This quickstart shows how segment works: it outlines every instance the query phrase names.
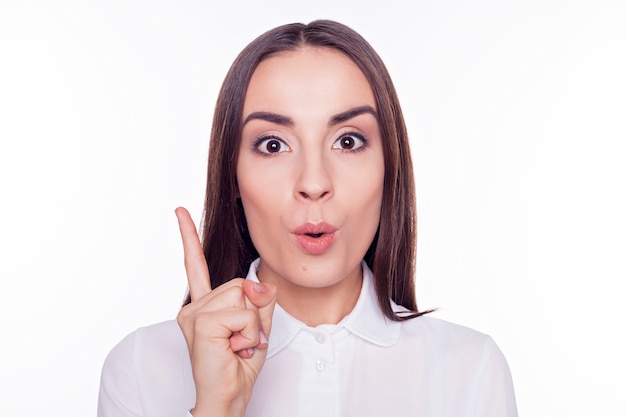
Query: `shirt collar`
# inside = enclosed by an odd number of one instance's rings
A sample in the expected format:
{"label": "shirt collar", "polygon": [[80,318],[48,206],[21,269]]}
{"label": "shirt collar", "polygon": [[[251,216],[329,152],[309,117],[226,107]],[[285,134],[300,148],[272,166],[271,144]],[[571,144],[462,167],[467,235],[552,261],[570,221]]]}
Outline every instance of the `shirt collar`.
{"label": "shirt collar", "polygon": [[[384,347],[388,347],[394,345],[399,340],[401,323],[388,319],[381,310],[378,304],[374,283],[373,273],[364,261],[362,260],[363,282],[360,294],[353,311],[337,324],[329,327],[344,328],[353,334],[371,343]],[[268,358],[272,356],[287,346],[302,329],[310,329],[307,325],[293,317],[277,304],[274,311],[271,334],[269,338]],[[261,259],[256,259],[251,265],[246,279],[259,282],[257,272]],[[398,308],[394,304],[394,309]],[[329,324],[324,326],[328,328]]]}

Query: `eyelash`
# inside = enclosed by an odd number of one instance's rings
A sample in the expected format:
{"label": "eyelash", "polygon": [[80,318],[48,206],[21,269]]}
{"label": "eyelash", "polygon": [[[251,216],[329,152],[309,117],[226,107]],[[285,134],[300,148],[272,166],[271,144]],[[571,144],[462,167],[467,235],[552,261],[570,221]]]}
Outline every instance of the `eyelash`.
{"label": "eyelash", "polygon": [[286,150],[275,152],[268,152],[261,150],[261,145],[265,142],[269,143],[269,141],[275,141],[279,143],[282,147],[286,147],[289,151],[289,147],[283,140],[276,136],[272,135],[262,136],[256,139],[253,144],[253,150],[258,153],[264,156],[274,156],[286,151]]}
{"label": "eyelash", "polygon": [[[256,139],[252,145],[254,151],[264,156],[275,156],[283,152],[290,150],[289,146],[280,138],[274,135],[270,135],[266,136],[262,136]],[[332,149],[337,149],[343,152],[359,152],[364,150],[368,146],[368,141],[362,134],[355,132],[347,132],[340,135],[333,143]],[[280,144],[281,148],[286,147],[287,149],[283,150],[279,150],[276,152],[263,151],[261,147],[264,143],[266,147],[270,141],[275,141]],[[361,142],[359,143],[355,143],[356,148],[346,149],[342,148],[338,142],[347,137],[350,137],[357,140],[354,142]]]}

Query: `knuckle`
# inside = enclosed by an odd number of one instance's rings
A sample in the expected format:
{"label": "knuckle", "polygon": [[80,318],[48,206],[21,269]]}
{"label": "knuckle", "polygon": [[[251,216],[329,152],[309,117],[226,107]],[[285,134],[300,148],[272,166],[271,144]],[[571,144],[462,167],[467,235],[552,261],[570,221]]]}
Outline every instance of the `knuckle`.
{"label": "knuckle", "polygon": [[181,325],[187,321],[189,317],[189,309],[185,307],[186,308],[182,308],[177,315],[177,318],[176,318],[179,325]]}
{"label": "knuckle", "polygon": [[233,308],[242,308],[243,292],[241,287],[234,286],[229,288],[224,289],[219,296],[221,298],[221,302]]}
{"label": "knuckle", "polygon": [[259,317],[257,312],[253,310],[249,309],[244,309],[246,310],[242,310],[242,315],[244,315],[245,320],[250,324],[254,326],[256,326],[259,320]]}
{"label": "knuckle", "polygon": [[233,294],[238,295],[242,295],[243,293],[242,286],[232,285],[224,289],[224,291]]}
{"label": "knuckle", "polygon": [[246,341],[246,345],[250,346],[248,347],[253,347],[259,344],[259,339],[258,332],[251,331],[250,333],[246,334],[241,334],[242,339]]}
{"label": "knuckle", "polygon": [[228,288],[233,288],[237,287],[240,288],[242,287],[244,282],[245,282],[245,279],[241,278],[233,278],[223,283],[222,285],[225,289]]}

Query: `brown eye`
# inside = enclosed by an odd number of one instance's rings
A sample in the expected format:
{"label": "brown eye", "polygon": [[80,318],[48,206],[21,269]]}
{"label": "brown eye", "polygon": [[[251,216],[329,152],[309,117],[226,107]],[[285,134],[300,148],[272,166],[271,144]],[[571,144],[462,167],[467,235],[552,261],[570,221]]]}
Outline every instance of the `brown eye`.
{"label": "brown eye", "polygon": [[355,145],[355,143],[354,138],[347,136],[342,138],[341,139],[341,147],[344,149],[352,149]]}
{"label": "brown eye", "polygon": [[354,133],[350,133],[342,136],[333,143],[333,149],[339,149],[343,150],[350,151],[356,150],[362,147],[366,144],[366,139],[362,136],[358,134]]}
{"label": "brown eye", "polygon": [[276,137],[268,137],[264,138],[260,138],[255,144],[255,147],[259,152],[267,155],[270,154],[277,154],[283,152],[289,151],[290,149],[286,143],[280,139]]}
{"label": "brown eye", "polygon": [[276,140],[268,140],[265,146],[267,152],[271,153],[275,153],[280,151],[280,143]]}

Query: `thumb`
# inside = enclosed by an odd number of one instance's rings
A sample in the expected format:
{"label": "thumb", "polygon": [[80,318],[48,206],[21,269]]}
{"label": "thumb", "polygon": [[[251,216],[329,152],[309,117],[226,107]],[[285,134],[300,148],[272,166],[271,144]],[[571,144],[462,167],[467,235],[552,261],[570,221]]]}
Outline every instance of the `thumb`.
{"label": "thumb", "polygon": [[246,280],[243,285],[243,290],[249,302],[257,308],[262,328],[266,335],[270,335],[272,319],[277,295],[277,288],[274,284],[268,283],[257,283],[253,281]]}

